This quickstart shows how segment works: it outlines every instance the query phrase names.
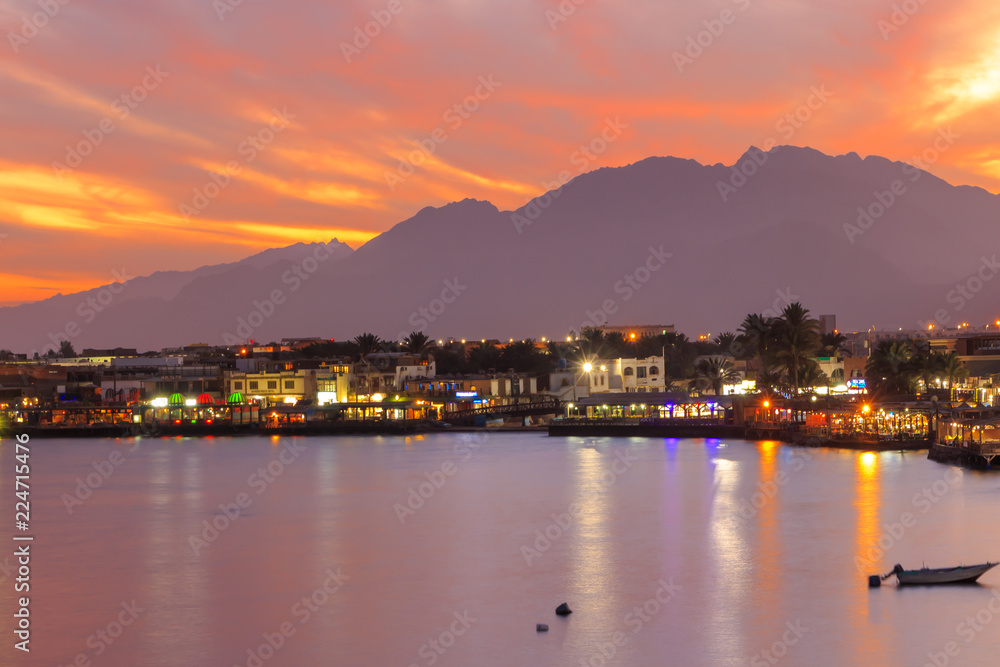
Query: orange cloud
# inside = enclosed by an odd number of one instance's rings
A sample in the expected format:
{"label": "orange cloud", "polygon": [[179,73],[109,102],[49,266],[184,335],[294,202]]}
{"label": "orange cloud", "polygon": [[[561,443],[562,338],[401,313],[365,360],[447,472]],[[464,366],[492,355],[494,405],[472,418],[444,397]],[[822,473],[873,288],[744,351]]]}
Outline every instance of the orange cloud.
{"label": "orange cloud", "polygon": [[[4,154],[0,162],[0,222],[7,302],[99,285],[122,258],[139,258],[143,273],[231,261],[274,245],[339,237],[356,246],[427,206],[472,196],[511,209],[540,193],[570,162],[575,149],[592,139],[606,118],[620,117],[630,128],[588,167],[618,166],[653,155],[688,157],[707,163],[731,163],[750,145],[772,138],[833,153],[853,151],[907,160],[925,149],[943,125],[962,137],[931,168],[945,179],[1000,190],[999,132],[992,112],[1000,95],[1000,8],[983,0],[928,3],[886,35],[879,24],[893,13],[883,0],[852,0],[841,3],[721,2],[714,5],[628,0],[614,5],[583,3],[553,26],[545,14],[562,6],[554,0],[496,5],[445,0],[432,6],[409,3],[348,62],[341,50],[371,18],[370,7],[295,3],[275,12],[264,4],[242,3],[220,21],[210,3],[182,2],[129,8],[108,0],[97,0],[61,13],[16,53],[0,52],[0,120],[5,126]],[[681,72],[673,57],[728,6],[737,17]],[[833,96],[788,138],[777,134],[776,123],[803,103],[812,86],[827,86]],[[385,178],[441,126],[448,136],[395,188]],[[448,111],[468,98],[484,75],[503,83],[456,126],[445,121]],[[122,118],[112,103],[139,85],[150,65],[170,73]],[[182,211],[233,160],[241,169],[195,216]],[[73,171],[54,168],[107,118],[114,124]],[[287,109],[295,118],[257,150],[244,151],[245,141],[267,129],[276,109]],[[9,30],[37,5],[17,0],[10,6]]]}

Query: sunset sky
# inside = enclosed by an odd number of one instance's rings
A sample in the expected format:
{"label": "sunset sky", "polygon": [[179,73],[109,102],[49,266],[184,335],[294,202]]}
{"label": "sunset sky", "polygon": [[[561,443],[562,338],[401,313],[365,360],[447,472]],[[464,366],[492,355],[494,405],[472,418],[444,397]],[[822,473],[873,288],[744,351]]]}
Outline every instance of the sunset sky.
{"label": "sunset sky", "polygon": [[[236,260],[266,248],[337,237],[355,247],[425,207],[473,196],[512,209],[547,189],[560,172],[624,165],[655,154],[732,164],[751,144],[806,144],[830,154],[853,152],[910,161],[932,145],[939,130],[948,128],[959,137],[929,169],[950,182],[1000,191],[1000,5],[982,0],[939,2],[856,0],[603,1],[599,0],[382,0],[374,2],[219,0],[126,3],[108,0],[0,0],[0,237],[2,302],[8,305],[112,282],[116,270],[136,275]],[[799,127],[780,122],[808,100],[814,89],[830,93]],[[585,157],[578,149],[599,137],[611,122],[622,128],[602,153]],[[915,12],[893,16],[894,3]]]}

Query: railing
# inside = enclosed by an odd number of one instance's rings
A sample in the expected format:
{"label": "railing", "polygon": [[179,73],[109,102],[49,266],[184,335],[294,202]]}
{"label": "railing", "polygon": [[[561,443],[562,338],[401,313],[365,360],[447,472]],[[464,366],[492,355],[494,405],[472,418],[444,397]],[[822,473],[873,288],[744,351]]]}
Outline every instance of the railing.
{"label": "railing", "polygon": [[562,402],[557,399],[548,399],[541,401],[490,406],[444,413],[442,417],[443,421],[462,419],[479,416],[491,416],[508,415],[512,416],[554,413],[562,411]]}
{"label": "railing", "polygon": [[664,426],[717,426],[726,424],[723,417],[715,418],[655,418],[624,416],[617,417],[597,418],[573,417],[559,420],[558,424],[585,424],[589,425],[606,424],[618,425],[625,424]]}

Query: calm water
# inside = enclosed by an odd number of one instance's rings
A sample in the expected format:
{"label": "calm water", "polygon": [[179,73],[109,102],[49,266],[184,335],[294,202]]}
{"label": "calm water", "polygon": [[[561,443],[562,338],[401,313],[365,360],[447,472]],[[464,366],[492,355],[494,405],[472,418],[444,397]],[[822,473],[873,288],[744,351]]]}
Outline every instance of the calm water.
{"label": "calm water", "polygon": [[[470,665],[927,665],[991,665],[1000,662],[1000,571],[989,572],[980,586],[901,590],[892,585],[869,591],[864,575],[889,571],[894,563],[939,566],[1000,558],[1000,475],[963,471],[926,461],[922,454],[871,454],[797,449],[773,443],[646,439],[551,439],[540,434],[453,434],[405,438],[270,439],[266,438],[32,442],[32,652],[26,659],[5,630],[0,664],[157,666]],[[13,442],[1,443],[4,535],[13,535]],[[96,464],[112,474],[80,504],[72,497]],[[0,611],[9,622],[14,609],[12,581],[0,583]],[[245,506],[235,520],[224,519],[220,505]],[[564,600],[576,611],[564,620],[552,612]],[[549,633],[536,634],[537,622],[549,623]],[[223,530],[205,530],[213,519]]]}

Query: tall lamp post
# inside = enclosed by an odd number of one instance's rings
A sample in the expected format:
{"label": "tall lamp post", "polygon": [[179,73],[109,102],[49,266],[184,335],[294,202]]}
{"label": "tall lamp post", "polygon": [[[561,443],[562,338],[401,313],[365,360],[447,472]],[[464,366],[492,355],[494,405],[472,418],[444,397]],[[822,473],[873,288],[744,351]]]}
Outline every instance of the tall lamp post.
{"label": "tall lamp post", "polygon": [[[587,361],[582,366],[585,376],[587,379],[587,393],[588,397],[590,396],[591,380],[590,374],[593,368],[592,362]],[[576,391],[576,384],[574,381],[574,395]]]}

